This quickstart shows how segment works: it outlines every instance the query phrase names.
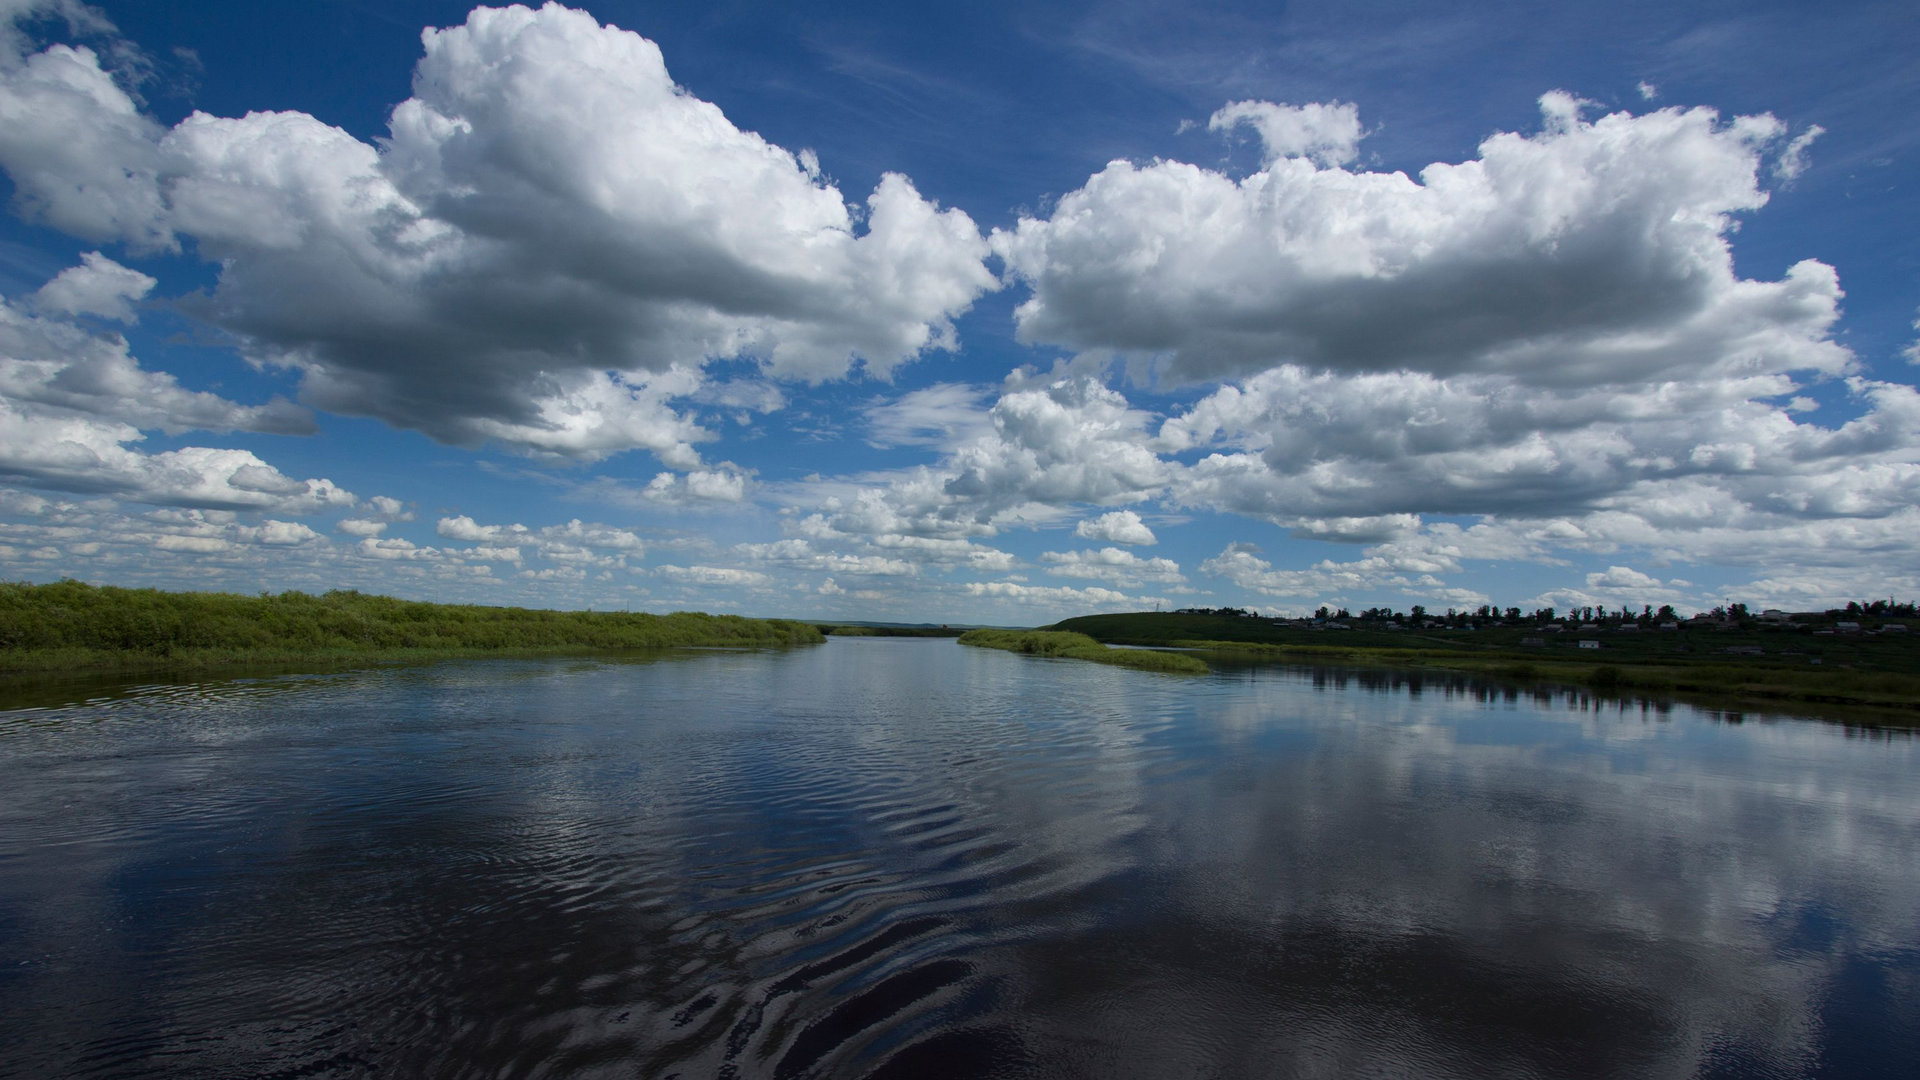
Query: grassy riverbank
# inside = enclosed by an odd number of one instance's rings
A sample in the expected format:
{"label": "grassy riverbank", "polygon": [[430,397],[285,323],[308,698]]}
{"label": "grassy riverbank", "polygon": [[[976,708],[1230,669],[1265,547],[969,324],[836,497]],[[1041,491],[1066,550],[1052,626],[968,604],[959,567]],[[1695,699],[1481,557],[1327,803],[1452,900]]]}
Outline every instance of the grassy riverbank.
{"label": "grassy riverbank", "polygon": [[[1553,636],[1527,625],[1461,630],[1326,629],[1273,620],[1226,615],[1142,612],[1074,618],[1049,629],[1078,632],[1107,643],[1184,647],[1295,662],[1452,670],[1519,682],[1581,685],[1605,692],[1864,707],[1906,715],[1900,723],[1920,723],[1920,637],[1904,634],[1820,634],[1812,627],[1712,626],[1657,630],[1587,630]],[[1580,648],[1582,637],[1599,647]]]}
{"label": "grassy riverbank", "polygon": [[1204,674],[1210,669],[1203,661],[1187,654],[1134,649],[1112,649],[1083,634],[1060,631],[976,629],[960,635],[959,644],[998,649],[1035,656],[1084,660],[1145,670],[1171,673]]}
{"label": "grassy riverbank", "polygon": [[1429,649],[1400,649],[1254,645],[1241,642],[1194,642],[1191,647],[1228,655],[1254,655],[1303,664],[1324,663],[1454,671],[1510,681],[1584,686],[1603,693],[1720,698],[1736,701],[1835,705],[1899,711],[1910,715],[1902,723],[1920,723],[1920,677],[1898,673],[1813,669],[1773,665],[1716,663],[1706,660],[1689,663],[1602,663]]}
{"label": "grassy riverbank", "polygon": [[579,612],[425,603],[348,591],[250,596],[99,587],[68,581],[47,585],[0,583],[0,673],[147,669],[315,662],[325,664],[472,656],[601,652],[679,646],[771,646],[821,642],[824,638],[811,623],[682,612],[666,615],[614,612]]}

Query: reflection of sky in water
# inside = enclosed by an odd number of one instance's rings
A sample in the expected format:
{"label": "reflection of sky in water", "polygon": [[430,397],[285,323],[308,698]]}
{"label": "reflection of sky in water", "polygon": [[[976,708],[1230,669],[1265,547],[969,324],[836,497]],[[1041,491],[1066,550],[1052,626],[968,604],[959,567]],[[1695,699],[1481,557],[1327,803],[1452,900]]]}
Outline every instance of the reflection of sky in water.
{"label": "reflection of sky in water", "polygon": [[1381,686],[1270,669],[1183,680],[917,641],[853,640],[786,654],[703,653],[666,663],[506,662],[174,689],[1,718],[0,931],[22,961],[0,975],[0,1052],[37,1072],[202,1071],[661,1073],[767,1075],[1336,1075],[1369,1070],[1427,1075],[1911,1075],[1920,986],[1920,795],[1914,739],[1861,737],[1809,721],[1720,724],[1692,711],[1472,692],[1450,679]]}
{"label": "reflection of sky in water", "polygon": [[[1250,949],[1324,931],[1348,938],[1342,949],[1387,951],[1399,976],[1464,980],[1481,965],[1507,984],[1575,992],[1566,1007],[1589,1011],[1632,1005],[1647,1012],[1643,1024],[1616,1033],[1636,1054],[1633,1071],[1686,1076],[1736,1043],[1740,1070],[1800,1073],[1834,1021],[1830,1002],[1857,990],[1862,965],[1901,970],[1908,990],[1878,1005],[1887,1023],[1911,1008],[1920,877],[1920,816],[1911,739],[1871,743],[1816,724],[1711,725],[1678,708],[1667,722],[1637,708],[1436,695],[1303,693],[1299,680],[1277,675],[1240,682],[1231,694],[1196,701],[1190,731],[1221,762],[1208,784],[1169,791],[1167,858],[1185,861],[1198,892],[1189,903],[1250,931]],[[1416,956],[1440,942],[1448,971],[1427,970]],[[1912,1036],[1895,1039],[1911,1055]]]}

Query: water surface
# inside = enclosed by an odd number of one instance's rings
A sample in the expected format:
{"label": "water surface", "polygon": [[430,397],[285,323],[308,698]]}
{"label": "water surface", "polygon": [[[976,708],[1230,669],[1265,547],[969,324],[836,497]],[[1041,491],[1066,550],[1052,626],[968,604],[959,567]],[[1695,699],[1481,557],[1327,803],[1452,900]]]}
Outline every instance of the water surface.
{"label": "water surface", "polygon": [[496,661],[135,689],[77,704],[0,714],[0,1076],[902,1076],[1913,1076],[1920,1069],[1920,790],[1914,739],[1791,719],[1735,724],[1695,711],[1273,668],[1182,678],[964,648],[946,640],[846,639],[792,652],[682,652],[647,661]]}

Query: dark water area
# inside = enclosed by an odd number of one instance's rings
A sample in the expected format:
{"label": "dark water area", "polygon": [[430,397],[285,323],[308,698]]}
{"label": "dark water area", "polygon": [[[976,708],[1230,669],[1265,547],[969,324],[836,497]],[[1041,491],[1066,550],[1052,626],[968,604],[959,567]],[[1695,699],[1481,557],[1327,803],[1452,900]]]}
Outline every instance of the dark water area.
{"label": "dark water area", "polygon": [[946,640],[850,638],[786,652],[684,652],[648,661],[512,660],[135,688],[0,713],[0,1077],[1332,1077],[1913,1077],[1920,1067],[1920,739],[1789,718],[1745,718],[1395,677],[1259,668],[1182,678],[965,648]]}

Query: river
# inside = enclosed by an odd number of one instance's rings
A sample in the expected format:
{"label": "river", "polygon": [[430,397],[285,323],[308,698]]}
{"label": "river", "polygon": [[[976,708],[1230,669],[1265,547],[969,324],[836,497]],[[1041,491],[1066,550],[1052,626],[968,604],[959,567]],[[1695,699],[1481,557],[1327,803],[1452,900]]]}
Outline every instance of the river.
{"label": "river", "polygon": [[1332,1077],[1912,1077],[1920,1068],[1920,739],[1789,717],[1756,718],[1420,679],[1271,667],[1184,678],[965,648],[946,640],[849,639],[785,652],[679,651],[648,659],[491,661],[137,687],[0,713],[0,1075],[24,1077]]}

